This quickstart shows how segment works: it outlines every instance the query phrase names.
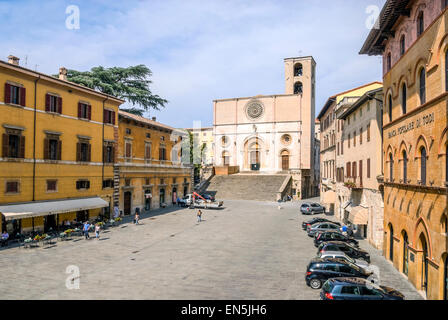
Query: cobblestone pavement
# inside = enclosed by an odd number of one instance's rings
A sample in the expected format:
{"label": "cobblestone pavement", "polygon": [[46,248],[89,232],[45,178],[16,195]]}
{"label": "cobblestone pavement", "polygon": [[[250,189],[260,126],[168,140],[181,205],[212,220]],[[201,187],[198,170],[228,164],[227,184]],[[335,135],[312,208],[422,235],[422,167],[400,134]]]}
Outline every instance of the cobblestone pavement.
{"label": "cobblestone pavement", "polygon": [[[107,230],[101,234],[101,240],[80,238],[70,241],[58,242],[47,248],[11,248],[0,251],[0,262],[2,269],[0,276],[0,299],[228,299],[318,299],[320,293],[307,287],[304,280],[304,274],[309,261],[317,253],[312,241],[300,227],[302,221],[309,218],[300,215],[297,203],[282,204],[281,210],[276,203],[243,201],[225,201],[225,210],[203,210],[203,222],[196,223],[196,210],[184,209],[162,209],[150,215],[143,215],[140,226],[129,223]],[[383,284],[391,286],[404,293],[408,299],[422,299],[416,291],[380,254],[365,243],[360,244],[372,253],[372,263],[380,267]],[[80,288],[72,290],[66,289],[66,268],[70,265],[78,266],[80,271]]]}

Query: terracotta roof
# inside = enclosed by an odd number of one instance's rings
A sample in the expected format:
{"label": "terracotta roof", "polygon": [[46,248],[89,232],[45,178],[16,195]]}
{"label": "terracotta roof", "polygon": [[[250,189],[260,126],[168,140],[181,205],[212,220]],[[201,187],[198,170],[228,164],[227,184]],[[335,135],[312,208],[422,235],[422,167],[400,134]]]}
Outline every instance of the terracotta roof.
{"label": "terracotta roof", "polygon": [[175,131],[178,130],[174,128],[156,121],[151,120],[144,117],[142,117],[120,110],[119,110],[119,115],[125,118],[127,118],[132,120],[150,125],[158,128],[165,129],[171,131]]}
{"label": "terracotta roof", "polygon": [[124,100],[118,98],[84,86],[70,81],[60,79],[49,75],[16,65],[0,60],[0,65],[10,69],[43,79],[54,82],[77,89],[82,91],[86,91],[92,94],[98,95],[115,101],[121,104],[125,102]]}
{"label": "terracotta roof", "polygon": [[335,100],[337,97],[348,93],[374,84],[378,84],[382,85],[382,82],[376,81],[374,81],[358,87],[342,92],[341,92],[330,97],[329,98],[322,109],[317,117],[317,119],[319,119],[323,116],[330,106]]}

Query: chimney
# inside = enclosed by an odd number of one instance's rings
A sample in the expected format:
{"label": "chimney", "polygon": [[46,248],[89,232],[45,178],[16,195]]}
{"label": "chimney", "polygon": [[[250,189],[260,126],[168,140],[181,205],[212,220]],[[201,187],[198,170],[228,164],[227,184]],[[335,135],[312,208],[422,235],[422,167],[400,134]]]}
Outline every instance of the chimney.
{"label": "chimney", "polygon": [[21,60],[17,57],[12,55],[9,55],[8,58],[8,63],[15,65],[19,66],[17,65],[19,65],[19,60]]}
{"label": "chimney", "polygon": [[59,79],[62,80],[67,81],[67,69],[64,67],[60,67],[59,70]]}
{"label": "chimney", "polygon": [[156,121],[156,117],[152,117],[152,121]]}

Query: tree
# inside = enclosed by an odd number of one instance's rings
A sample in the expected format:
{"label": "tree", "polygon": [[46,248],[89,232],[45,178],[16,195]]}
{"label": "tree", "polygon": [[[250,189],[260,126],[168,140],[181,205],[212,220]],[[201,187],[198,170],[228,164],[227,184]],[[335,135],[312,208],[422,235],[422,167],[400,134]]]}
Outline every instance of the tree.
{"label": "tree", "polygon": [[125,68],[119,67],[105,68],[101,66],[95,67],[88,71],[82,72],[74,70],[67,70],[67,80],[87,87],[124,100],[135,106],[140,106],[141,108],[134,107],[122,110],[139,115],[143,115],[143,112],[152,109],[159,110],[164,107],[168,101],[157,95],[153,94],[150,88],[152,72],[146,65],[138,65]]}

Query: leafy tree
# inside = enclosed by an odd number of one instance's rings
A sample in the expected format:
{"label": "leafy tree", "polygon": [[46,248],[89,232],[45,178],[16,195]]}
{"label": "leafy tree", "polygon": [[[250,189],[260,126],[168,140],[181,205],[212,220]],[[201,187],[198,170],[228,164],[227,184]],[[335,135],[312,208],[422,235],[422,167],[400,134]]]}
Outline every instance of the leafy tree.
{"label": "leafy tree", "polygon": [[150,88],[152,72],[146,65],[138,65],[125,68],[119,67],[105,68],[101,66],[95,67],[88,71],[82,72],[74,70],[67,70],[67,80],[110,95],[117,97],[126,101],[135,106],[140,106],[141,108],[134,107],[122,110],[139,115],[143,115],[143,111],[147,111],[151,109],[159,110],[164,107],[168,101],[157,95],[153,94]]}

